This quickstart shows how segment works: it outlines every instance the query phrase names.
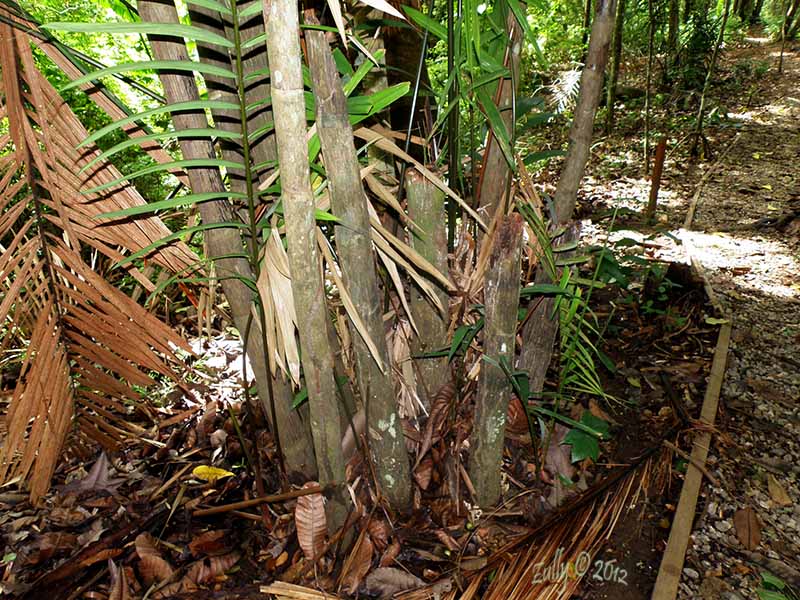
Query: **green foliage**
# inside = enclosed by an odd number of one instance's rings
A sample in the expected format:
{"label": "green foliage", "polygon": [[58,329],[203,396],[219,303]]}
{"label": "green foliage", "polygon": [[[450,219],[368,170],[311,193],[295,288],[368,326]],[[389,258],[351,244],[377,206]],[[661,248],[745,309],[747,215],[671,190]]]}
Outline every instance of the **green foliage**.
{"label": "green foliage", "polygon": [[759,600],[797,600],[798,596],[796,592],[781,579],[768,572],[765,571],[760,573],[762,581],[757,593]]}
{"label": "green foliage", "polygon": [[587,433],[583,428],[574,428],[569,431],[561,444],[571,445],[571,458],[572,462],[579,462],[587,458],[597,461],[599,456],[599,440],[608,438],[609,431],[609,424],[601,419],[593,415],[588,411],[584,411],[580,423],[593,430],[595,434]]}

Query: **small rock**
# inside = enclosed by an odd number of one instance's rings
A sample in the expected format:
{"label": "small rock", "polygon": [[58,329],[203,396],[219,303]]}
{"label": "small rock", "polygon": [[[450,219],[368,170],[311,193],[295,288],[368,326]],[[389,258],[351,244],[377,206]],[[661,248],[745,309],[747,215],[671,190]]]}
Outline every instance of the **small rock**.
{"label": "small rock", "polygon": [[732,524],[728,521],[719,521],[715,523],[715,527],[719,532],[724,533],[728,532],[732,527]]}
{"label": "small rock", "polygon": [[691,579],[698,579],[699,577],[699,573],[695,570],[687,567],[683,569],[683,574],[690,578]]}

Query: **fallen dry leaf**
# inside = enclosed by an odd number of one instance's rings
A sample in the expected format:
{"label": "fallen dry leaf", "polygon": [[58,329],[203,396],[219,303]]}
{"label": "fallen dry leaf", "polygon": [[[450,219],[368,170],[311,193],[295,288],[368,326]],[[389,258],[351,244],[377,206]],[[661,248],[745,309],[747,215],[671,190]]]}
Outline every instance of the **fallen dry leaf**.
{"label": "fallen dry leaf", "polygon": [[761,527],[755,512],[749,505],[743,509],[738,510],[733,517],[736,535],[739,540],[747,550],[752,551],[760,544],[761,538]]}
{"label": "fallen dry leaf", "polygon": [[393,567],[381,567],[372,572],[366,579],[366,584],[367,592],[374,595],[379,595],[380,598],[385,599],[391,598],[396,593],[416,589],[426,585],[424,581],[414,575]]}
{"label": "fallen dry leaf", "polygon": [[222,556],[208,557],[202,560],[195,562],[189,569],[183,581],[195,584],[202,584],[211,582],[223,575],[228,570],[236,564],[241,556],[239,552],[234,551]]}
{"label": "fallen dry leaf", "polygon": [[228,531],[222,530],[211,530],[203,533],[192,540],[189,544],[189,549],[194,556],[209,555],[216,555],[221,554],[229,549],[225,541],[225,537]]}
{"label": "fallen dry leaf", "polygon": [[108,566],[110,574],[110,586],[108,600],[131,600],[131,595],[124,569],[117,567],[113,561],[109,559],[108,562]]}
{"label": "fallen dry leaf", "polygon": [[[320,493],[298,497],[295,511],[295,521],[299,545],[307,558],[312,560],[317,558],[324,548],[327,531],[327,524],[324,507],[324,496]],[[302,488],[319,486],[317,482],[308,482]]]}
{"label": "fallen dry leaf", "polygon": [[99,457],[90,470],[86,477],[71,482],[62,488],[63,492],[79,493],[82,492],[95,492],[102,491],[110,494],[114,494],[118,486],[125,481],[123,478],[110,478],[109,473],[113,468],[105,453],[102,451]]}
{"label": "fallen dry leaf", "polygon": [[793,503],[785,489],[773,474],[768,474],[768,488],[770,496],[775,503],[780,506],[791,506]]}
{"label": "fallen dry leaf", "polygon": [[426,456],[417,466],[414,470],[413,475],[416,482],[423,491],[428,489],[432,478],[433,470],[433,461],[430,456]]}
{"label": "fallen dry leaf", "polygon": [[389,542],[390,530],[388,523],[385,520],[377,518],[372,518],[369,522],[367,529],[375,549],[381,552],[385,549]]}
{"label": "fallen dry leaf", "polygon": [[381,558],[380,563],[380,567],[386,567],[390,565],[394,564],[394,560],[398,557],[401,551],[401,546],[398,540],[396,538],[386,549]]}
{"label": "fallen dry leaf", "polygon": [[167,581],[173,577],[174,570],[168,561],[162,558],[160,554],[156,548],[155,541],[151,535],[145,532],[136,537],[135,543],[136,551],[140,559],[139,568],[139,573],[147,585],[155,583],[159,584]]}
{"label": "fallen dry leaf", "polygon": [[357,548],[355,548],[345,566],[346,570],[342,578],[342,586],[348,594],[355,595],[362,580],[370,570],[372,562],[373,550],[373,544],[369,534],[364,534]]}

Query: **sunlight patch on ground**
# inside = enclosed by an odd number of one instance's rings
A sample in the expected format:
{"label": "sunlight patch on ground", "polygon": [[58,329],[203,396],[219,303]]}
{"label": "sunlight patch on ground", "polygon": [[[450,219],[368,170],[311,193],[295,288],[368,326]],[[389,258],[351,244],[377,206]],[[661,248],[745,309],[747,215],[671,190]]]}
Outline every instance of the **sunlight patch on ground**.
{"label": "sunlight patch on ground", "polygon": [[736,268],[747,269],[734,279],[738,287],[785,298],[800,297],[800,290],[795,279],[780,278],[779,273],[800,273],[800,265],[789,247],[784,243],[760,238],[751,238],[719,233],[710,233],[682,230],[679,236],[691,246],[693,254],[707,269],[722,270],[730,270],[732,265]]}
{"label": "sunlight patch on ground", "polygon": [[765,45],[771,43],[772,39],[769,37],[757,37],[745,36],[743,40],[749,43],[761,45]]}

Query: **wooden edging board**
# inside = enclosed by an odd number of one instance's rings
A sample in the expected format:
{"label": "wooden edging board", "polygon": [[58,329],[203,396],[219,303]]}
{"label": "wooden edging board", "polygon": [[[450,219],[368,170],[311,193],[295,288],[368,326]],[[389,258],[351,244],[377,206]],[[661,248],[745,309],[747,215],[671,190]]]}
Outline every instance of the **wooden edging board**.
{"label": "wooden edging board", "polygon": [[[667,546],[664,552],[651,600],[672,600],[676,597],[694,518],[699,493],[703,475],[696,465],[705,465],[712,437],[711,432],[707,430],[700,433],[695,439],[691,455],[692,459],[688,466],[678,505],[674,517]],[[702,408],[700,421],[710,427],[714,425],[722,382],[724,377],[731,332],[731,324],[729,320],[721,326]]]}
{"label": "wooden edging board", "polygon": [[[700,416],[700,422],[709,427],[696,436],[678,504],[651,598],[651,600],[674,600],[677,594],[695,514],[703,474],[698,466],[704,467],[707,459],[712,438],[711,432],[715,421],[723,379],[725,374],[732,327],[730,315],[726,315],[717,298],[701,264],[695,256],[687,235],[682,239],[691,266],[702,279],[709,300],[720,315],[725,315],[718,337]],[[703,176],[691,201],[684,224],[685,231],[690,229],[702,190],[710,176],[739,138],[738,134],[715,164]]]}

